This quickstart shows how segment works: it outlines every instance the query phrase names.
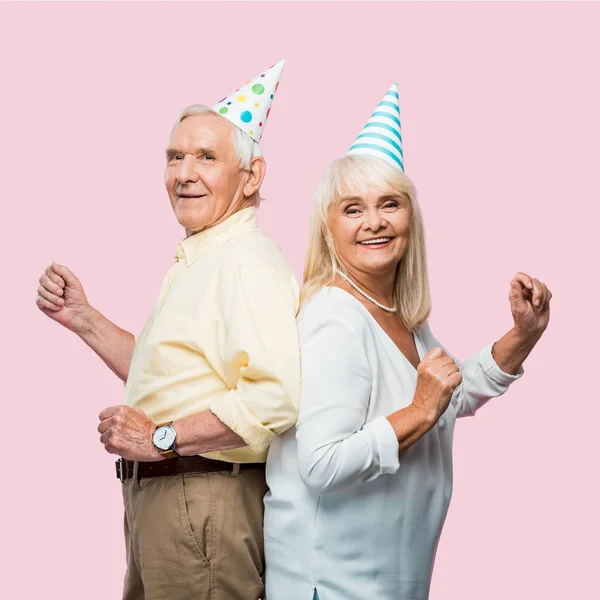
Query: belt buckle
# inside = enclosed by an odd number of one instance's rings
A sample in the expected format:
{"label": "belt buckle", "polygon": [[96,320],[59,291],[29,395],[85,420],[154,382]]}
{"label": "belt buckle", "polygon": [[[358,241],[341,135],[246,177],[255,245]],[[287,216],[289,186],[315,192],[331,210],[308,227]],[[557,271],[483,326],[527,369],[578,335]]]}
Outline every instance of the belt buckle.
{"label": "belt buckle", "polygon": [[125,460],[122,456],[116,461],[117,469],[117,476],[119,479],[121,483],[123,483],[126,477],[126,465]]}

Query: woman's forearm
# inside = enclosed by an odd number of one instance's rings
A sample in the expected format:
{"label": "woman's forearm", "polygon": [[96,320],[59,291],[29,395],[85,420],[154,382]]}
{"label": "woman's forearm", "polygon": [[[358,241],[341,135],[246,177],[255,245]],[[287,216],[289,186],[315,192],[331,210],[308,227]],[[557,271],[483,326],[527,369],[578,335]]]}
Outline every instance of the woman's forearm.
{"label": "woman's forearm", "polygon": [[541,334],[537,336],[525,336],[513,328],[507,332],[504,336],[493,345],[492,350],[492,356],[502,371],[508,374],[515,375],[540,338]]}
{"label": "woman's forearm", "polygon": [[399,453],[404,451],[416,442],[428,432],[434,426],[438,419],[431,411],[428,412],[418,408],[415,404],[411,404],[406,407],[396,411],[387,417],[395,432],[399,445]]}

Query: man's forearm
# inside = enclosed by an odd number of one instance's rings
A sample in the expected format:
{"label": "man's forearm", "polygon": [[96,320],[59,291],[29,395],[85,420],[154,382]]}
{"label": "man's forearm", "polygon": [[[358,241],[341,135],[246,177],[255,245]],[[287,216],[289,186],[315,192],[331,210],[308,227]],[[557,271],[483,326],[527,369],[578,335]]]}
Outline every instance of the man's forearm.
{"label": "man's forearm", "polygon": [[513,328],[509,331],[499,340],[492,346],[492,356],[502,371],[512,375],[516,374],[523,363],[539,339],[539,337],[528,338]]}
{"label": "man's forearm", "polygon": [[126,381],[128,375],[135,342],[134,335],[120,328],[95,309],[90,308],[90,312],[75,331],[79,336],[105,363],[121,380]]}
{"label": "man's forearm", "polygon": [[177,434],[176,449],[177,453],[183,456],[190,456],[207,452],[229,450],[247,446],[246,442],[222,422],[209,410],[174,421],[173,426]]}

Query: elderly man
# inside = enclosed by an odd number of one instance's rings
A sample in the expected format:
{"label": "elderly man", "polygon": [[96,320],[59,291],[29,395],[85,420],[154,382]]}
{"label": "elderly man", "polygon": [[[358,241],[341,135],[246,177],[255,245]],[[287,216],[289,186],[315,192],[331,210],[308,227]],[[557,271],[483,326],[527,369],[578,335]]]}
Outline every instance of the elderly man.
{"label": "elderly man", "polygon": [[155,308],[138,338],[116,326],[89,305],[80,282],[68,268],[53,263],[41,277],[37,305],[46,315],[78,334],[126,384],[125,404],[102,410],[98,430],[107,451],[121,456],[116,471],[123,484],[127,569],[123,598],[128,600],[239,599],[257,600],[263,593],[263,497],[266,490],[264,470],[267,449],[272,439],[296,422],[300,383],[299,354],[295,320],[299,300],[296,280],[278,247],[257,228],[255,214],[266,166],[258,144],[283,66],[283,60],[211,108],[197,105],[184,110],[172,133],[167,151],[166,188],[178,222],[185,228],[186,237],[177,248],[176,261],[165,277]]}

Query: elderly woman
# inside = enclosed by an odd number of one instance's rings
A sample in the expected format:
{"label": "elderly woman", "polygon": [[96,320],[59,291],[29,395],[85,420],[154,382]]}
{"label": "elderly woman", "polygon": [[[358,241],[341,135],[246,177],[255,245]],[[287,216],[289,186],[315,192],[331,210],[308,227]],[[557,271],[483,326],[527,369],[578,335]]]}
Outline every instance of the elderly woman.
{"label": "elderly woman", "polygon": [[270,490],[265,498],[266,587],[268,600],[419,600],[428,598],[435,553],[452,492],[452,438],[456,417],[472,415],[491,398],[499,396],[523,373],[522,363],[547,327],[551,294],[544,284],[521,272],[511,281],[509,298],[515,327],[461,365],[434,338],[427,322],[430,306],[422,220],[413,185],[403,172],[397,91],[393,85],[346,157],[333,163],[327,170],[317,192],[313,209],[302,306],[298,319],[302,358],[302,398],[298,425],[272,442],[267,463],[267,480]]}

